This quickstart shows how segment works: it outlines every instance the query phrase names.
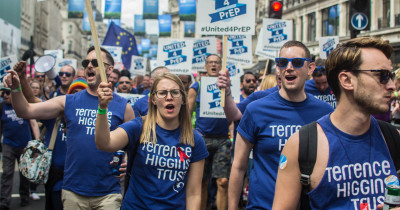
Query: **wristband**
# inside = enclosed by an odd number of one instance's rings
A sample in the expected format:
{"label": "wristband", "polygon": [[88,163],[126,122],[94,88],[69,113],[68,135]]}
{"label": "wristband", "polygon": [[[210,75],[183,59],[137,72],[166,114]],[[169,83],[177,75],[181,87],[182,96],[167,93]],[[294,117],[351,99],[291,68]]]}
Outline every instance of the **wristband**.
{"label": "wristband", "polygon": [[101,109],[99,106],[98,109],[98,114],[103,115],[107,113],[107,109]]}
{"label": "wristband", "polygon": [[229,92],[224,95],[229,96],[231,95],[231,90],[229,90]]}
{"label": "wristband", "polygon": [[20,92],[21,90],[21,84],[17,89],[13,89],[12,92]]}
{"label": "wristband", "polygon": [[394,93],[396,100],[398,98],[398,94],[397,91],[392,92]]}

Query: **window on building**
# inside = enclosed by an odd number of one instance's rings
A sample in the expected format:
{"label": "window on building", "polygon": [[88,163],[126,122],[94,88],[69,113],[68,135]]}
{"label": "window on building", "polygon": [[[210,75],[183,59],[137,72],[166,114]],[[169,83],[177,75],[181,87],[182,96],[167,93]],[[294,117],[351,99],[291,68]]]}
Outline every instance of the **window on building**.
{"label": "window on building", "polygon": [[71,34],[72,32],[72,25],[69,25],[68,29],[68,33]]}
{"label": "window on building", "polygon": [[300,28],[301,26],[300,31],[300,41],[303,42],[304,40],[304,16],[301,16],[301,20],[300,18],[301,22],[301,25]]}
{"label": "window on building", "polygon": [[72,51],[72,41],[70,40],[68,40],[68,53],[71,53]]}
{"label": "window on building", "polygon": [[308,17],[308,35],[307,39],[309,42],[317,40],[316,39],[316,14],[315,12],[313,13],[308,14],[307,19]]}
{"label": "window on building", "polygon": [[338,35],[339,27],[339,5],[336,5],[322,10],[322,36],[329,36]]}
{"label": "window on building", "polygon": [[383,0],[382,13],[382,28],[385,28],[390,26],[390,0]]}

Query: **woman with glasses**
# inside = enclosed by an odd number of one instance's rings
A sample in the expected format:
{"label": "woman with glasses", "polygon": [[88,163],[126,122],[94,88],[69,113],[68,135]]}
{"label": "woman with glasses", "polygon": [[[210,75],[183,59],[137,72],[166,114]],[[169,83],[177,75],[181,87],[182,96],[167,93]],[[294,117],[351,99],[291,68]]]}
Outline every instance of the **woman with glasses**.
{"label": "woman with glasses", "polygon": [[112,99],[112,91],[107,83],[101,83],[98,89],[99,105],[99,110],[96,121],[95,137],[96,145],[99,149],[108,152],[113,152],[125,148],[128,153],[137,151],[134,158],[132,170],[127,172],[132,174],[121,209],[199,209],[201,198],[201,183],[204,165],[204,159],[209,155],[204,142],[200,135],[192,130],[188,109],[187,96],[180,80],[176,75],[169,73],[164,73],[155,78],[149,99],[149,109],[147,117],[137,118],[120,126],[110,133],[106,111],[108,104]]}

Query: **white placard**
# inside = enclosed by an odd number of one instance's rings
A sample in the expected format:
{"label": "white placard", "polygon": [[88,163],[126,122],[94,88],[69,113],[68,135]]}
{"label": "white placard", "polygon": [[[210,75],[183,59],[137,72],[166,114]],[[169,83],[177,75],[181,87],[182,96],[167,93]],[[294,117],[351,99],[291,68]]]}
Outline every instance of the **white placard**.
{"label": "white placard", "polygon": [[54,67],[54,70],[56,70],[56,72],[59,72],[62,66],[63,67],[65,65],[69,65],[73,67],[75,70],[76,72],[77,68],[77,60],[75,59],[58,59],[57,57],[56,62],[56,63]]}
{"label": "white placard", "polygon": [[145,96],[145,95],[140,94],[136,94],[120,93],[116,93],[122,97],[126,98],[127,99],[129,104],[132,106],[134,105],[136,101]]}
{"label": "white placard", "polygon": [[254,35],[255,29],[255,1],[241,0],[202,0],[197,2],[196,25],[196,33],[203,35],[249,35]]}
{"label": "white placard", "polygon": [[157,60],[150,60],[150,71],[151,71],[157,67],[158,67],[157,64]]}
{"label": "white placard", "polygon": [[[226,118],[223,108],[221,106],[221,94],[220,89],[216,86],[217,77],[201,77],[201,83],[200,81],[201,86],[200,97],[200,117],[219,118]],[[238,103],[240,100],[240,82],[238,78],[234,77],[231,81],[231,91],[234,101]]]}
{"label": "white placard", "polygon": [[243,75],[244,73],[242,66],[238,63],[231,62],[227,61],[227,66],[225,67],[229,70],[229,74],[231,78],[237,76],[235,77],[239,77]]}
{"label": "white placard", "polygon": [[243,65],[251,65],[252,63],[252,36],[250,35],[228,35],[227,61],[229,61],[239,63]]}
{"label": "white placard", "polygon": [[212,54],[217,54],[217,42],[216,38],[212,37],[208,37],[210,38],[204,38],[194,39],[193,49],[192,70],[195,71],[204,71],[205,67],[205,62],[207,55]]}
{"label": "white placard", "polygon": [[6,75],[8,70],[13,70],[14,65],[18,62],[17,56],[15,55],[11,55],[13,56],[4,57],[0,59],[0,87],[4,87],[3,80],[4,76]]}
{"label": "white placard", "polygon": [[61,50],[44,50],[44,55],[51,55],[57,59],[63,59],[63,51]]}
{"label": "white placard", "polygon": [[118,62],[122,62],[121,58],[122,54],[122,47],[118,46],[109,46],[103,45],[100,47],[102,47],[107,50],[111,54],[113,58],[115,63]]}
{"label": "white placard", "polygon": [[332,36],[328,37],[321,37],[319,40],[319,46],[320,58],[324,59],[328,59],[327,58],[330,52],[334,49],[335,49],[339,42],[339,37],[337,36]]}
{"label": "white placard", "polygon": [[132,56],[131,63],[130,72],[134,74],[135,75],[145,75],[147,67],[147,58],[136,56]]}
{"label": "white placard", "polygon": [[263,25],[261,29],[264,33],[263,38],[263,49],[275,50],[279,50],[286,41],[292,40],[293,36],[293,25],[291,20],[268,19],[267,19],[265,17],[263,20]]}
{"label": "white placard", "polygon": [[259,34],[258,39],[256,47],[255,54],[259,56],[269,58],[274,60],[277,56],[278,50],[274,50],[264,49],[263,44],[264,30],[261,29],[260,32],[260,36]]}
{"label": "white placard", "polygon": [[158,38],[158,45],[157,62],[158,66],[165,66],[169,69],[171,73],[177,74],[181,74],[190,75],[192,72],[193,45],[193,40],[180,40],[176,39]]}

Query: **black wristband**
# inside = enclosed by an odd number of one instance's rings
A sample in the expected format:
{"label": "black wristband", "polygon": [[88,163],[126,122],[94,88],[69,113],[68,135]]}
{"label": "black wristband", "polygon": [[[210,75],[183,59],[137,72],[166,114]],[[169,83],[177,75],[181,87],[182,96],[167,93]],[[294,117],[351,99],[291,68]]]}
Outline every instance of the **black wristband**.
{"label": "black wristband", "polygon": [[231,94],[231,90],[228,90],[230,91],[225,94],[226,96],[230,96]]}

